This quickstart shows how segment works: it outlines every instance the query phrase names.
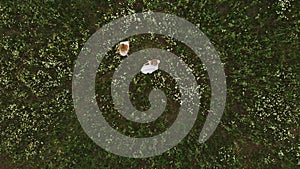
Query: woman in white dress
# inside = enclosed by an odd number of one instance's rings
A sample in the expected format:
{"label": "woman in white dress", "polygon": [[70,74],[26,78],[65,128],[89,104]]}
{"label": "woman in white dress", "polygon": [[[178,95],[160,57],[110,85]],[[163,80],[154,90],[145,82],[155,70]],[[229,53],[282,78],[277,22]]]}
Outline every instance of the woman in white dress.
{"label": "woman in white dress", "polygon": [[160,62],[160,60],[156,59],[152,59],[154,60],[148,60],[148,62],[144,64],[142,68],[141,67],[141,72],[145,74],[150,74],[157,70],[158,70],[158,66]]}
{"label": "woman in white dress", "polygon": [[129,41],[123,41],[122,43],[121,41],[118,47],[118,49],[116,53],[118,53],[122,56],[128,56],[129,48]]}

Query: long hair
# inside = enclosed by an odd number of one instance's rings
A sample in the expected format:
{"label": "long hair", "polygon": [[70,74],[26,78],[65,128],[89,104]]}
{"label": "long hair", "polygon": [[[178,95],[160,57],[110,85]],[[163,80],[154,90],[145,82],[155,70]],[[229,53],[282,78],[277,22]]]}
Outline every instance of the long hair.
{"label": "long hair", "polygon": [[120,51],[124,52],[128,50],[128,45],[122,44],[120,44],[120,48],[119,46]]}

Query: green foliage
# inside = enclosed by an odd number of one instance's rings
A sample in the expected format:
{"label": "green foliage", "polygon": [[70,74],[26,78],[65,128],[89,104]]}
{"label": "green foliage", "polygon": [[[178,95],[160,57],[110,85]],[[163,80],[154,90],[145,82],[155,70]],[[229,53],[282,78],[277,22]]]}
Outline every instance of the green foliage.
{"label": "green foliage", "polygon": [[[300,47],[299,32],[300,27],[299,16],[299,1],[279,0],[275,2],[219,0],[212,1],[170,0],[139,1],[135,0],[125,1],[113,1],[73,0],[69,1],[53,0],[34,0],[26,2],[18,0],[0,0],[0,127],[1,131],[0,150],[0,163],[5,169],[16,165],[16,168],[279,168],[294,168],[300,165],[299,107],[300,82],[299,73]],[[201,106],[196,124],[189,135],[178,145],[160,156],[143,159],[132,159],[120,157],[109,153],[97,146],[83,131],[76,117],[72,102],[71,83],[74,63],[82,47],[89,37],[102,26],[111,21],[128,14],[146,11],[164,12],[180,16],[193,23],[209,37],[219,54],[225,68],[228,92],[227,103],[223,118],[213,136],[203,144],[199,144],[197,140],[209,108],[210,89],[207,73],[192,51],[176,40],[157,35],[139,35],[132,37],[132,52],[151,47],[169,49],[184,60],[193,71],[202,92]],[[114,109],[110,95],[110,83],[114,70],[123,60],[111,51],[105,58],[99,68],[96,85],[99,108],[103,110],[110,125],[122,133],[137,137],[154,135],[164,131],[175,120],[178,109],[178,90],[173,79],[163,72],[159,71],[150,76],[137,75],[132,82],[130,90],[132,103],[139,109],[144,110],[150,107],[147,93],[154,87],[163,89],[167,94],[169,103],[166,112],[154,123],[143,125],[128,122]]]}

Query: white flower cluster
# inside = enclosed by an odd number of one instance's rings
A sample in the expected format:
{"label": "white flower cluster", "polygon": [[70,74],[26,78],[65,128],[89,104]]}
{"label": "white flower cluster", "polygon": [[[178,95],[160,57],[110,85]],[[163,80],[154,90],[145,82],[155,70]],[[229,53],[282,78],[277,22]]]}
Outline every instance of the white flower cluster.
{"label": "white flower cluster", "polygon": [[291,2],[295,1],[293,0],[278,0],[278,3],[277,4],[280,8],[280,10],[276,10],[276,13],[282,18],[284,18],[288,20],[288,17],[284,14],[286,10],[287,11],[290,12]]}

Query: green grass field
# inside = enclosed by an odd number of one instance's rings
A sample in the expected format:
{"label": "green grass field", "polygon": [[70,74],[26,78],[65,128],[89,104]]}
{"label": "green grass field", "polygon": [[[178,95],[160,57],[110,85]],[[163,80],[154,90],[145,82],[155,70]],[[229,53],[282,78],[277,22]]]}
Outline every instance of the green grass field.
{"label": "green grass field", "polygon": [[[23,169],[58,168],[167,168],[272,168],[294,169],[300,167],[300,53],[300,1],[296,0],[253,1],[217,0],[210,1],[206,0],[157,0],[145,1],[131,0],[127,1],[115,0],[72,0],[68,1],[56,0],[0,0],[0,133],[0,169],[19,168]],[[190,49],[179,42],[160,35],[137,35],[129,38],[133,41],[130,53],[152,47],[164,49],[171,48],[173,52],[188,64],[201,87],[203,95],[197,121],[189,134],[176,146],[159,156],[142,159],[125,158],[107,152],[92,141],[84,132],[76,116],[72,98],[72,78],[74,64],[82,47],[89,37],[107,23],[125,15],[148,11],[169,13],[184,18],[198,27],[210,40],[218,52],[225,69],[227,84],[227,100],[223,117],[212,137],[202,145],[197,141],[209,108],[210,90],[208,75],[201,62]],[[168,99],[166,110],[157,121],[146,124],[133,123],[119,116],[113,104],[110,92],[111,77],[122,60],[112,49],[105,57],[99,68],[96,83],[96,94],[99,107],[111,126],[120,132],[132,137],[148,137],[161,133],[175,121],[179,106],[175,81],[165,72],[159,71],[148,76],[140,74],[135,77],[130,86],[132,104],[139,110],[147,110],[150,106],[147,95],[156,86],[166,92]],[[165,83],[160,80],[166,78]]]}

